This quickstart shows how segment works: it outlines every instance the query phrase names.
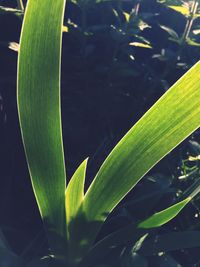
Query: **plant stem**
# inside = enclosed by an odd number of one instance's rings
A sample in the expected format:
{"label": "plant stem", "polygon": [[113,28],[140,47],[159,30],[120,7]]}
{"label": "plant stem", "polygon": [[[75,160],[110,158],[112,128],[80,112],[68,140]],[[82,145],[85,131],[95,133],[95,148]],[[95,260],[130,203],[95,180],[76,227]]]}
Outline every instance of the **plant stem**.
{"label": "plant stem", "polygon": [[24,11],[24,7],[23,0],[17,0],[18,8],[19,9],[22,11]]}
{"label": "plant stem", "polygon": [[135,14],[133,15],[138,16],[140,5],[141,4],[139,0],[135,6],[134,11]]}
{"label": "plant stem", "polygon": [[194,20],[195,16],[194,15],[196,14],[198,5],[198,0],[194,0],[191,8],[191,11],[190,15],[187,20],[186,24],[185,29],[182,36],[182,43],[184,43],[187,39],[191,30]]}

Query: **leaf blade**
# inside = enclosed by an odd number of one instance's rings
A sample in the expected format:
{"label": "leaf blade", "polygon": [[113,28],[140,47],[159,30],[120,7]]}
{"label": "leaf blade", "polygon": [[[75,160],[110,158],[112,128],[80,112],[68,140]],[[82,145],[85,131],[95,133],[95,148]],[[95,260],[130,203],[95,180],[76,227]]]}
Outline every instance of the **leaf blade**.
{"label": "leaf blade", "polygon": [[63,149],[61,125],[60,96],[60,72],[62,32],[63,19],[65,4],[65,0],[51,1],[39,1],[29,0],[26,9],[21,35],[18,65],[17,98],[21,132],[30,174],[34,191],[40,212],[48,232],[54,233],[61,237],[65,237],[65,183],[66,175]]}
{"label": "leaf blade", "polygon": [[161,226],[165,224],[171,220],[179,214],[179,213],[191,199],[190,197],[173,205],[161,211],[154,214],[148,218],[138,224],[138,228],[148,229],[157,227]]}
{"label": "leaf blade", "polygon": [[154,255],[160,252],[168,252],[173,251],[190,248],[200,247],[200,231],[185,231],[181,232],[174,232],[156,236],[153,238],[144,242],[144,243],[140,250],[141,255],[147,256]]}
{"label": "leaf blade", "polygon": [[[200,66],[199,62],[191,69],[177,82],[172,86],[171,90],[167,91],[156,103],[129,131],[113,150],[102,165],[93,182],[86,193],[84,203],[84,209],[85,215],[88,221],[99,221],[99,227],[113,209],[120,201],[139,181],[152,167],[175,147],[195,130],[200,126],[200,119],[198,115],[200,112],[199,98],[200,100],[200,82],[199,78]],[[95,231],[98,232],[99,229],[91,229],[90,229],[92,237]]]}
{"label": "leaf blade", "polygon": [[65,196],[67,197],[65,198],[66,204],[66,209],[67,223],[68,227],[69,225],[74,218],[76,217],[78,210],[80,207],[84,197],[84,188],[86,171],[88,159],[87,159],[83,161],[77,169],[71,179],[67,187]]}

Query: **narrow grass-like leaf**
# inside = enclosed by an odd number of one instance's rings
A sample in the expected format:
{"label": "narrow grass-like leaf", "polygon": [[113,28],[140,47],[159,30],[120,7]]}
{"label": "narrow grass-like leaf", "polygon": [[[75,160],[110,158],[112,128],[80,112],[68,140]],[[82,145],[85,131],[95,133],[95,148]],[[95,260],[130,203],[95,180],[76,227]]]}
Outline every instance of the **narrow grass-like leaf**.
{"label": "narrow grass-like leaf", "polygon": [[[195,130],[199,127],[200,123],[200,63],[197,63],[162,96],[156,103],[131,129],[112,151],[101,167],[85,196],[82,211],[85,217],[85,221],[92,226],[84,229],[84,236],[91,240],[87,244],[94,242],[95,237],[103,222],[114,208],[120,201],[138,182],[152,167],[175,147]],[[79,229],[80,236],[83,235],[83,229]]]}
{"label": "narrow grass-like leaf", "polygon": [[[42,218],[48,231],[62,238],[65,234],[65,179],[66,179],[62,137],[61,124],[60,99],[60,78],[61,52],[62,30],[65,0],[58,0],[54,1],[44,0],[41,1],[29,0],[26,8],[21,35],[18,68],[18,88],[17,92],[18,102],[18,107],[22,136],[31,178],[35,194]],[[57,246],[55,239],[53,246]],[[50,240],[53,235],[49,234]]]}
{"label": "narrow grass-like leaf", "polygon": [[84,187],[85,179],[87,164],[88,159],[87,159],[83,161],[74,174],[71,179],[67,187],[66,192],[66,211],[67,221],[67,225],[70,225],[71,221],[76,217],[78,210],[80,207],[84,197]]}
{"label": "narrow grass-like leaf", "polygon": [[189,16],[190,15],[190,11],[189,8],[182,6],[180,6],[168,5],[168,7],[185,16]]}
{"label": "narrow grass-like leaf", "polygon": [[154,238],[144,242],[144,243],[140,250],[140,253],[145,256],[155,255],[159,253],[160,252],[166,252],[185,249],[190,248],[200,247],[200,231],[185,231],[183,232],[173,232],[157,236]]}
{"label": "narrow grass-like leaf", "polygon": [[138,228],[142,228],[147,229],[153,228],[161,226],[165,224],[171,220],[176,216],[179,214],[179,213],[191,199],[192,198],[188,198],[171,206],[166,209],[163,210],[154,214],[145,220],[139,223]]}
{"label": "narrow grass-like leaf", "polygon": [[23,11],[21,9],[17,9],[1,6],[0,7],[0,14],[4,14],[2,15],[6,14],[5,15],[9,14],[13,14],[18,16],[21,17],[23,16]]}

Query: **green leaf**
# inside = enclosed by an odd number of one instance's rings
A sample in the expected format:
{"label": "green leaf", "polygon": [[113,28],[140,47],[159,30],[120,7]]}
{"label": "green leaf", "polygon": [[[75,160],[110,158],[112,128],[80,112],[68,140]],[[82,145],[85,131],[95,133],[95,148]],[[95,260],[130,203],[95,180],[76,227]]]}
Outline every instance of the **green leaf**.
{"label": "green leaf", "polygon": [[200,43],[197,42],[189,38],[187,38],[186,41],[187,44],[191,46],[198,46],[199,48],[200,44]]}
{"label": "green leaf", "polygon": [[78,168],[72,177],[67,187],[66,192],[66,208],[67,222],[68,227],[70,224],[76,217],[78,210],[80,207],[84,197],[84,188],[85,178],[87,163],[88,159],[87,159],[83,161],[83,162]]}
{"label": "green leaf", "polygon": [[19,50],[19,44],[15,42],[9,42],[8,44],[8,48],[16,52],[20,51]]}
{"label": "green leaf", "polygon": [[185,6],[180,6],[168,5],[168,7],[183,15],[187,17],[188,16],[190,15],[190,11],[189,8],[188,8]]}
{"label": "green leaf", "polygon": [[62,31],[64,32],[68,32],[69,31],[69,27],[68,26],[64,26],[63,24]]}
{"label": "green leaf", "polygon": [[123,12],[123,14],[127,23],[129,22],[130,18],[130,14],[126,12]]}
{"label": "green leaf", "polygon": [[101,260],[118,247],[123,245],[130,244],[135,244],[140,238],[146,234],[146,230],[144,229],[137,229],[135,225],[131,224],[105,237],[101,240],[96,243],[90,250],[88,254],[84,257],[83,262],[83,266],[92,266],[96,263],[94,262],[98,262]]}
{"label": "green leaf", "polygon": [[164,25],[159,25],[162,29],[168,33],[173,39],[179,39],[179,37],[177,33],[172,29]]}
{"label": "green leaf", "polygon": [[39,208],[42,217],[49,234],[49,237],[52,247],[61,249],[61,241],[65,236],[65,217],[65,188],[66,178],[61,127],[60,94],[60,75],[62,30],[65,0],[49,1],[41,1],[29,0],[27,6],[21,34],[20,47],[18,66],[18,87],[17,92],[19,117],[23,141],[32,183]]}
{"label": "green leaf", "polygon": [[156,213],[145,220],[139,223],[138,227],[141,228],[148,229],[158,227],[163,225],[164,224],[165,224],[171,220],[176,216],[179,214],[179,213],[191,199],[190,197],[186,199],[169,207],[166,209]]}
{"label": "green leaf", "polygon": [[143,48],[152,48],[152,46],[148,44],[139,42],[133,42],[129,43],[129,45]]}
{"label": "green leaf", "polygon": [[91,226],[80,229],[77,229],[77,235],[79,231],[80,239],[82,239],[84,231],[84,237],[89,238],[88,245],[93,243],[96,235],[108,215],[120,201],[139,181],[152,167],[175,147],[195,130],[199,127],[200,123],[200,69],[200,64],[199,62],[192,68],[167,91],[157,102],[131,129],[113,150],[104,162],[91,185],[86,193],[83,205],[82,217],[85,217],[86,224]]}
{"label": "green leaf", "polygon": [[78,214],[79,208],[80,208],[84,198],[84,187],[86,171],[87,163],[88,159],[87,159],[83,161],[83,162],[78,168],[72,177],[67,187],[66,192],[66,205],[67,227],[68,249],[68,261],[70,261],[74,254],[74,251],[76,251],[76,232],[77,224],[79,221]]}

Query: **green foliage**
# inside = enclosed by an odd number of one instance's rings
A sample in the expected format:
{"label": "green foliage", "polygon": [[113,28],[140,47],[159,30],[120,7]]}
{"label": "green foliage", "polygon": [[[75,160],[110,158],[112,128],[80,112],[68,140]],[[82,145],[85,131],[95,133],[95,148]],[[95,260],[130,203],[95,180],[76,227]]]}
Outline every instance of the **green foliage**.
{"label": "green foliage", "polygon": [[[65,184],[66,178],[61,129],[60,98],[60,92],[59,88],[60,78],[60,64],[61,42],[63,15],[65,2],[61,0],[48,5],[48,9],[45,1],[41,3],[33,1],[28,1],[25,17],[23,23],[20,47],[18,70],[18,108],[23,140],[33,186],[40,212],[48,231],[56,235],[54,239],[50,233],[50,241],[56,250],[60,250],[61,241],[65,236],[66,231],[65,226]],[[57,11],[50,16],[48,16],[53,10]],[[40,41],[44,38],[47,40],[46,43]],[[37,28],[38,25],[44,25],[44,27]],[[31,38],[35,35],[34,42]],[[51,16],[51,22],[47,22]],[[27,65],[27,61],[32,63]],[[34,99],[30,96],[35,95]],[[55,240],[59,240],[58,244]],[[37,25],[35,19],[37,18]]]}
{"label": "green foliage", "polygon": [[[60,58],[63,12],[65,1],[61,0],[48,5],[44,0],[42,4],[31,0],[29,0],[23,24],[20,47],[18,70],[18,105],[21,130],[31,177],[34,190],[38,205],[48,233],[51,247],[54,251],[57,258],[62,257],[66,254],[68,263],[72,266],[79,265],[86,254],[88,254],[103,223],[113,209],[122,199],[155,164],[190,134],[200,126],[200,120],[198,115],[200,111],[199,102],[200,93],[199,88],[199,77],[200,63],[198,63],[186,74],[140,119],[117,145],[104,162],[84,197],[83,189],[86,167],[86,160],[76,171],[66,190],[66,207],[67,219],[65,219],[65,169],[61,128],[60,105],[60,90],[59,86],[60,76]],[[149,228],[164,224],[177,215],[189,200],[189,198],[161,212],[154,215],[139,225],[140,227]],[[119,35],[123,34],[123,27],[114,28]],[[126,23],[130,23],[131,15],[124,14]],[[41,27],[35,32],[35,28],[38,22]],[[65,251],[65,242],[67,242],[67,251]],[[66,232],[66,228],[69,235],[68,240]],[[113,240],[112,236],[107,239]],[[49,16],[53,10],[53,15]],[[119,16],[118,12],[113,12]],[[27,61],[32,63],[27,65]],[[116,242],[116,234],[114,238]]]}
{"label": "green foliage", "polygon": [[[65,186],[65,169],[62,142],[60,107],[59,76],[61,31],[63,31],[68,42],[66,58],[71,91],[77,88],[77,82],[87,81],[88,87],[97,92],[107,91],[109,105],[113,106],[109,99],[128,99],[137,111],[137,102],[144,108],[147,99],[153,100],[153,94],[168,90],[169,86],[176,78],[174,71],[179,71],[179,76],[195,62],[198,57],[199,35],[199,7],[192,9],[192,0],[188,6],[181,1],[159,1],[160,15],[148,8],[148,1],[119,1],[113,0],[81,1],[69,1],[65,22],[62,28],[61,1],[57,1],[46,8],[45,3],[41,5],[29,1],[22,33],[19,61],[19,85],[18,98],[21,127],[33,186],[40,211],[47,231],[50,247],[55,257],[48,256],[29,262],[27,266],[66,266],[66,261],[72,265],[93,266],[127,266],[146,266],[148,256],[161,251],[170,251],[183,248],[183,244],[178,242],[173,246],[173,233],[162,246],[165,236],[158,236],[162,241],[156,245],[149,229],[137,229],[138,224],[150,228],[159,226],[166,223],[176,216],[188,201],[188,197],[194,197],[199,191],[199,151],[194,151],[181,161],[178,183],[174,177],[169,177],[170,183],[165,186],[166,176],[145,177],[141,194],[117,208],[118,216],[111,214],[111,220],[117,222],[122,218],[129,220],[121,228],[113,232],[98,233],[114,208],[152,166],[193,131],[199,124],[197,116],[198,112],[199,65],[197,65],[172,88],[158,102],[129,132],[114,149],[101,167],[88,191],[84,192],[87,160],[82,163],[72,177],[66,189]],[[16,15],[22,18],[24,13],[18,1],[18,8],[0,7],[0,15]],[[4,247],[3,254],[8,260],[12,258],[24,264],[11,250]],[[0,42],[17,52],[19,48],[17,42]],[[169,194],[174,197],[161,208],[158,204],[164,195],[166,198]],[[163,10],[178,20],[162,21]],[[195,247],[200,245],[195,238],[195,242],[186,242],[188,247]],[[179,19],[184,22],[185,28],[181,30],[176,23]],[[188,223],[182,214],[181,230]],[[100,106],[101,111],[111,120],[109,112]],[[159,32],[155,39],[153,35],[156,28]],[[135,111],[131,108],[130,117],[134,116]],[[166,255],[167,262],[171,262],[170,255]],[[36,23],[42,26],[36,32]],[[151,187],[150,181],[155,183],[156,187]],[[153,236],[160,232],[154,229]],[[72,7],[75,14],[68,12]],[[198,144],[190,142],[197,149]],[[56,11],[51,18],[51,10]],[[155,214],[155,210],[163,210]]]}
{"label": "green foliage", "polygon": [[192,198],[188,198],[184,200],[164,210],[160,212],[158,212],[153,215],[140,223],[139,223],[138,227],[141,228],[148,229],[161,226],[174,218],[185,206],[191,199]]}

